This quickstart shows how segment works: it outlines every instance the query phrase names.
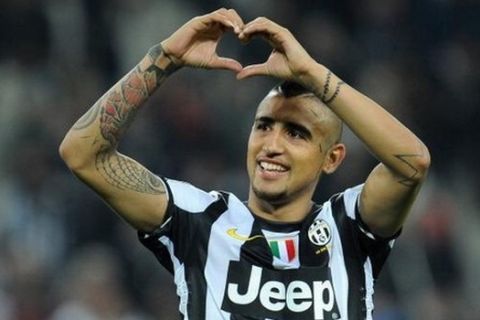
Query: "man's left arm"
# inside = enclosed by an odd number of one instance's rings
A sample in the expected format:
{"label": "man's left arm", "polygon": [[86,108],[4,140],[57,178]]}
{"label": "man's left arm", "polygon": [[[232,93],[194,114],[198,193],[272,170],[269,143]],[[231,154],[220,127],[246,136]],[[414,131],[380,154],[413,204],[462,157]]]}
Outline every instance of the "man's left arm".
{"label": "man's left arm", "polygon": [[[359,209],[362,219],[374,234],[385,237],[393,236],[401,227],[411,207],[426,176],[430,163],[430,157],[428,149],[420,139],[377,103],[343,82],[323,66],[317,64],[315,80],[315,88],[323,89],[319,95],[323,100],[350,128],[380,162],[369,175],[360,196]],[[329,85],[325,79],[329,79]]]}
{"label": "man's left arm", "polygon": [[310,89],[341,118],[381,163],[369,174],[360,196],[360,212],[362,219],[374,234],[384,237],[392,236],[400,229],[427,173],[430,163],[429,151],[422,141],[381,106],[344,82],[328,69],[314,60],[287,29],[266,18],[257,18],[246,25],[238,37],[246,41],[255,36],[261,36],[272,45],[273,50],[266,62],[245,67],[236,77],[241,79],[257,75],[266,75],[297,82]]}

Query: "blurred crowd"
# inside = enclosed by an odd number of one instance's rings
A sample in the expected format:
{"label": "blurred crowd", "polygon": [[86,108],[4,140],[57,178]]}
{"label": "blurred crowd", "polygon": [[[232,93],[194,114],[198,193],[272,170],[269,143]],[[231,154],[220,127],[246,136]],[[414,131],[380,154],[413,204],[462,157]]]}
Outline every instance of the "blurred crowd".
{"label": "blurred crowd", "polygon": [[[131,0],[1,0],[0,5],[0,320],[128,320],[179,319],[173,281],[136,238],[136,234],[95,195],[71,175],[58,156],[58,146],[70,126],[118,79],[138,62],[150,47],[163,39],[190,18],[220,7],[235,8],[246,21],[264,15],[290,29],[311,54],[345,80],[382,104],[417,134],[430,148],[433,164],[428,180],[378,282],[376,293],[375,320],[450,319],[480,320],[480,204],[476,193],[480,188],[479,152],[480,62],[480,2],[476,0],[323,0],[311,1],[257,0],[205,1]],[[165,176],[188,181],[207,190],[220,189],[232,191],[245,199],[248,186],[244,163],[247,138],[256,106],[268,89],[277,83],[274,79],[257,78],[239,81],[227,71],[181,70],[167,81],[147,104],[121,144],[120,150],[143,163],[152,171]],[[376,162],[348,130],[344,137],[348,150],[347,160],[337,174],[325,178],[315,196],[320,203],[333,193],[364,180]],[[259,39],[243,46],[227,34],[219,49],[219,53],[236,58],[244,64],[263,61],[271,49]]]}

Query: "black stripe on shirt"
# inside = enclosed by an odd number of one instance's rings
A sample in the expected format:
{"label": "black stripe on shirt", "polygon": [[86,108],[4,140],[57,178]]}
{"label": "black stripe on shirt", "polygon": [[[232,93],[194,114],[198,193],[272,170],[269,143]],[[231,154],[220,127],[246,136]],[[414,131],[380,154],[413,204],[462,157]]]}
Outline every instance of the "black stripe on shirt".
{"label": "black stripe on shirt", "polygon": [[[208,249],[210,238],[211,229],[214,222],[227,210],[228,194],[222,193],[218,200],[212,203],[200,214],[194,214],[187,212],[183,212],[179,214],[180,218],[191,220],[188,222],[181,222],[174,224],[180,228],[174,231],[178,237],[187,232],[191,233],[188,242],[184,243],[185,246],[183,256],[183,260],[185,264],[185,276],[188,284],[189,292],[197,293],[190,295],[187,306],[189,319],[205,319],[206,310],[205,309],[205,298],[207,295],[207,284],[204,274],[206,263],[208,256]],[[187,226],[193,226],[192,230],[185,231],[181,228]]]}
{"label": "black stripe on shirt", "polygon": [[332,212],[335,221],[340,232],[339,233],[341,238],[344,257],[344,261],[347,272],[349,285],[348,300],[348,319],[366,319],[366,305],[365,300],[366,296],[365,283],[365,275],[363,265],[366,260],[366,256],[359,247],[358,234],[360,232],[354,220],[348,217],[344,203],[343,194],[339,194],[331,198]]}

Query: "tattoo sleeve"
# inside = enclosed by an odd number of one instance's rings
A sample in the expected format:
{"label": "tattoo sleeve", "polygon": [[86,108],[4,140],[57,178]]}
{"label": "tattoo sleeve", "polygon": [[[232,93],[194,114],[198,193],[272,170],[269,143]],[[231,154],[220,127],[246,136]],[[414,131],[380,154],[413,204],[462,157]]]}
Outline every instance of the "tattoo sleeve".
{"label": "tattoo sleeve", "polygon": [[[119,139],[128,127],[138,110],[148,98],[167,77],[179,68],[164,52],[160,44],[153,47],[149,50],[147,55],[149,62],[148,66],[142,68],[141,64],[138,65],[113,87],[86,113],[76,122],[72,129],[75,130],[81,130],[86,128],[93,124],[98,117],[100,120],[100,129],[102,137],[114,146],[117,144]],[[168,63],[163,63],[163,68],[158,65],[162,65],[161,58],[167,58]]]}
{"label": "tattoo sleeve", "polygon": [[94,137],[94,142],[90,145],[95,156],[95,164],[96,168],[109,184],[123,190],[127,189],[145,193],[156,194],[165,192],[162,181],[135,161],[116,152],[115,149],[119,141],[135,117],[140,108],[162,82],[179,67],[165,54],[160,44],[151,48],[145,58],[132,70],[95,103],[95,105],[76,122],[72,130],[84,130],[86,137]]}
{"label": "tattoo sleeve", "polygon": [[98,152],[96,159],[96,168],[109,184],[122,190],[133,190],[141,193],[154,194],[161,194],[165,193],[165,189],[161,179],[135,161],[125,156],[110,152]]}
{"label": "tattoo sleeve", "polygon": [[99,104],[97,103],[91,108],[76,122],[72,128],[74,130],[81,130],[88,127],[89,126],[95,121],[98,115],[99,111]]}
{"label": "tattoo sleeve", "polygon": [[160,44],[149,50],[148,55],[151,62],[150,66],[144,70],[138,65],[128,74],[113,88],[107,94],[100,103],[100,130],[103,138],[110,142],[113,147],[118,143],[119,139],[129,126],[139,109],[148,98],[165,79],[169,75],[174,72],[177,68],[169,58],[169,63],[162,69],[156,64],[163,55],[165,57]]}

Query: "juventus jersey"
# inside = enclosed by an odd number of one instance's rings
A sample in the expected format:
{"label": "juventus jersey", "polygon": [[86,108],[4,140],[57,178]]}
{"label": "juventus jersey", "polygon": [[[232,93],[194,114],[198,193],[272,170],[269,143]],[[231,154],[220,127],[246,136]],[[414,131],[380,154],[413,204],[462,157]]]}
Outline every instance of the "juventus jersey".
{"label": "juventus jersey", "polygon": [[161,264],[173,274],[179,298],[179,310],[184,319],[229,320],[258,319],[301,320],[312,319],[321,320],[372,319],[373,303],[373,284],[393,244],[394,239],[381,239],[370,233],[359,217],[357,204],[362,185],[347,190],[334,196],[321,205],[315,205],[305,219],[298,223],[281,223],[268,221],[254,215],[244,203],[231,193],[213,191],[205,192],[187,183],[168,179],[164,179],[169,195],[166,219],[158,229],[150,233],[139,232],[139,240],[153,252]]}

